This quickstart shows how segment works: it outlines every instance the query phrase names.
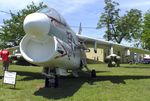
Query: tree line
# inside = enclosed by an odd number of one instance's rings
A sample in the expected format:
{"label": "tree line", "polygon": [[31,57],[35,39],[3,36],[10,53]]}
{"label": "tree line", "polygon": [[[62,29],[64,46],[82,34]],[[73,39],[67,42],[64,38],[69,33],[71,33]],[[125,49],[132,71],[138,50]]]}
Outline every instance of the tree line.
{"label": "tree line", "polygon": [[104,11],[105,12],[101,13],[97,26],[97,29],[104,28],[106,28],[106,31],[104,37],[107,41],[112,41],[120,44],[123,40],[124,40],[131,43],[133,42],[135,47],[141,47],[144,49],[146,49],[150,50],[150,11],[149,9],[146,13],[142,15],[142,14],[141,10],[135,9],[131,9],[128,11],[122,16],[120,16],[120,14],[121,10],[117,7],[119,7],[119,3],[112,0],[104,0],[105,4]]}
{"label": "tree line", "polygon": [[[132,42],[134,42],[134,45],[137,47],[143,47],[141,48],[150,50],[150,10],[149,10],[144,14],[142,14],[141,10],[135,9],[131,9],[121,16],[119,7],[119,3],[112,0],[104,0],[105,3],[104,12],[100,14],[100,16],[99,20],[97,24],[97,29],[104,28],[106,29],[104,36],[104,38],[108,41],[112,41],[120,44],[123,40],[124,40],[131,43]],[[27,5],[27,7],[21,10],[16,13],[13,13],[10,11],[11,18],[6,20],[3,20],[3,24],[0,29],[0,38],[1,44],[0,42],[0,47],[10,47],[19,45],[19,44],[25,33],[23,30],[23,23],[24,19],[27,15],[47,6],[42,2],[37,5],[34,4],[34,2],[31,3],[33,4]]]}

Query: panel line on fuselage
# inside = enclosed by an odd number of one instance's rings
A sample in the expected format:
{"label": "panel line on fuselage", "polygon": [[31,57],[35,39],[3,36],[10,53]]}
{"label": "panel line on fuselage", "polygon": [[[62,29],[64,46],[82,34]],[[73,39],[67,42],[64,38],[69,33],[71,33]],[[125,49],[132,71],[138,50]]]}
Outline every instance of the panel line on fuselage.
{"label": "panel line on fuselage", "polygon": [[64,53],[61,55],[55,57],[55,59],[61,58],[67,55],[67,49],[62,45],[60,41],[56,38],[57,41],[61,46],[65,52],[66,53]]}

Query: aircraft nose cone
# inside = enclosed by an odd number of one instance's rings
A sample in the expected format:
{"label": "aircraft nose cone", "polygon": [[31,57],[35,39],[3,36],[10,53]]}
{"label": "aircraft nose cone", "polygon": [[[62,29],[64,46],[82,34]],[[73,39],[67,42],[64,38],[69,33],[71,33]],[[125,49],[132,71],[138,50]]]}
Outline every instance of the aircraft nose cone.
{"label": "aircraft nose cone", "polygon": [[32,37],[37,38],[37,39],[42,37],[43,36],[48,35],[50,28],[50,20],[45,14],[41,13],[34,13],[30,14],[27,16],[26,17],[23,24],[23,27],[26,34],[31,34]]}

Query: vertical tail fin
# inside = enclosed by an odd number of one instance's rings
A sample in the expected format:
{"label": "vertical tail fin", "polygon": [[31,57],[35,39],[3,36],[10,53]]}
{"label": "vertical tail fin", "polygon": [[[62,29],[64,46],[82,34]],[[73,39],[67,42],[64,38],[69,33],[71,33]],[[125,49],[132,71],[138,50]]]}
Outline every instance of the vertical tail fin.
{"label": "vertical tail fin", "polygon": [[81,22],[80,22],[78,34],[81,35],[82,30],[82,26]]}

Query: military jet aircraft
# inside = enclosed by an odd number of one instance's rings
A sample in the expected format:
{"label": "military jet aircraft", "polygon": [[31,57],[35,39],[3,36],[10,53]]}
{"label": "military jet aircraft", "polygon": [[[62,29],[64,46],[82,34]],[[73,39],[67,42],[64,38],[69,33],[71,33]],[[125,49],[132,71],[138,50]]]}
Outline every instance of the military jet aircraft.
{"label": "military jet aircraft", "polygon": [[95,53],[97,50],[98,45],[101,46],[105,46],[110,48],[110,55],[113,54],[113,47],[122,48],[129,51],[129,50],[133,50],[136,52],[150,53],[149,51],[128,47],[110,42],[92,38],[75,33],[69,26],[64,19],[55,9],[46,7],[46,8],[41,9],[34,13],[27,15],[24,20],[23,27],[26,34],[23,38],[20,43],[20,51],[25,60],[33,64],[43,67],[43,72],[42,74],[46,76],[45,81],[45,87],[54,86],[54,87],[58,87],[58,76],[61,75],[67,75],[68,70],[72,71],[73,76],[78,77],[78,71],[85,67],[87,70],[91,72],[91,77],[96,77],[96,73],[94,69],[90,71],[87,67],[86,56],[85,51],[87,51],[89,46],[94,48]]}

